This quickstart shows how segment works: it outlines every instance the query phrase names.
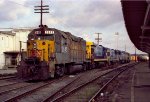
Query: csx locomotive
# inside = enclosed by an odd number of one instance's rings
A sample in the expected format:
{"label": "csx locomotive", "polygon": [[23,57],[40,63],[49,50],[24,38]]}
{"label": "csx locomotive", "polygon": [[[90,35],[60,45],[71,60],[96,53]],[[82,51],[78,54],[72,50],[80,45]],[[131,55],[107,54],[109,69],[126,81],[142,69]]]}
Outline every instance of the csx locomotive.
{"label": "csx locomotive", "polygon": [[122,64],[130,62],[130,54],[124,51],[116,50],[105,47],[101,45],[96,45],[96,47],[94,47],[94,62],[95,66],[99,66],[97,67],[102,66],[107,66],[117,64],[119,63]]}
{"label": "csx locomotive", "polygon": [[23,78],[30,80],[42,80],[46,79],[50,77],[58,76],[62,76],[66,73],[71,73],[75,70],[81,69],[86,70],[86,68],[89,62],[86,62],[86,42],[83,38],[77,37],[68,32],[61,31],[53,28],[49,28],[46,26],[41,26],[40,28],[36,29],[35,29],[28,35],[27,46],[27,57],[25,60],[21,60],[20,64],[17,69],[19,78],[20,77]]}
{"label": "csx locomotive", "polygon": [[102,65],[109,65],[120,62],[121,63],[129,62],[129,55],[128,53],[117,50],[112,50],[114,49],[107,48],[101,45],[97,45],[92,42],[86,42],[83,38],[77,37],[68,32],[66,32],[53,28],[49,28],[46,26],[44,26],[43,25],[38,28],[33,30],[28,36],[27,45],[27,58],[20,60],[20,64],[17,68],[18,76],[21,78],[29,80],[44,80],[50,78],[48,77],[53,77],[58,76],[56,77],[62,76],[65,74],[83,70],[90,69],[94,68],[95,66],[98,67]]}

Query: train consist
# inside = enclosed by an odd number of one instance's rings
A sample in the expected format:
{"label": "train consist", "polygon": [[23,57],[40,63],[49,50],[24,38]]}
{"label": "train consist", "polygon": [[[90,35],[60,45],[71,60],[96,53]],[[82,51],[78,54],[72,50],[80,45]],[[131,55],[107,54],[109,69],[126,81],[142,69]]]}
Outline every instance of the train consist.
{"label": "train consist", "polygon": [[17,68],[18,76],[21,78],[29,80],[44,80],[49,78],[50,77],[55,77],[55,76],[59,77],[65,75],[63,74],[72,73],[78,71],[90,69],[103,65],[107,66],[118,63],[126,63],[130,61],[130,55],[129,53],[117,50],[112,50],[114,49],[107,48],[101,45],[97,45],[92,42],[85,41],[84,39],[79,37],[75,36],[68,32],[61,31],[57,29],[53,28],[49,28],[46,26],[40,26],[39,28],[35,29],[28,35],[27,46],[27,56],[26,58],[21,60],[20,64]]}
{"label": "train consist", "polygon": [[104,65],[107,66],[119,63],[121,64],[130,62],[130,54],[124,51],[116,50],[108,48],[105,47],[101,45],[97,45],[94,49],[94,62],[96,66]]}

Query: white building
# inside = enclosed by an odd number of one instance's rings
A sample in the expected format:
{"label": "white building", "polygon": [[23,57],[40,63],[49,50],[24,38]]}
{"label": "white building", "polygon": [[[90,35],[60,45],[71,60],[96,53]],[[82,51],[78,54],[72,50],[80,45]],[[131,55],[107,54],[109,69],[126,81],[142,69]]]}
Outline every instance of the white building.
{"label": "white building", "polygon": [[32,29],[13,29],[9,31],[4,30],[6,31],[0,31],[0,69],[5,68],[15,67],[17,64],[18,63],[20,54],[19,55],[20,49],[20,40],[22,44],[22,50],[23,48],[25,52],[26,50],[26,43],[28,34],[30,33]]}

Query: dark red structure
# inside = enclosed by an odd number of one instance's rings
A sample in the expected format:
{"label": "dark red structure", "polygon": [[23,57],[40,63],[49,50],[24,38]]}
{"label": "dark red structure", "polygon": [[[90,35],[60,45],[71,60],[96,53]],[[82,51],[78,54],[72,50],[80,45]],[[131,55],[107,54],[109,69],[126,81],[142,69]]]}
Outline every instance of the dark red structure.
{"label": "dark red structure", "polygon": [[123,14],[124,18],[127,31],[129,36],[131,40],[138,49],[149,54],[150,57],[150,0],[121,0]]}

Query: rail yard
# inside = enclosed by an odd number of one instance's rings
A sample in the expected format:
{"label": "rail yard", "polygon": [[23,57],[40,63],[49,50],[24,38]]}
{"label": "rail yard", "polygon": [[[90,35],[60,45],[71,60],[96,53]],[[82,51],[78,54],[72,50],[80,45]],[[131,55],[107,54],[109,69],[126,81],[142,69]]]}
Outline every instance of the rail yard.
{"label": "rail yard", "polygon": [[134,66],[138,66],[139,63],[132,62],[132,63],[127,64],[123,65],[113,66],[109,67],[107,70],[97,69],[89,70],[85,72],[77,73],[73,75],[67,75],[60,78],[48,80],[37,82],[24,82],[23,80],[17,79],[14,77],[5,78],[0,80],[2,84],[0,87],[0,101],[3,102],[28,102],[26,101],[33,102],[62,102],[60,101],[67,102],[65,101],[71,102],[69,101],[77,102],[81,101],[82,102],[87,102],[87,101],[91,102],[96,101],[105,102],[109,100],[114,100],[105,96],[110,96],[107,94],[112,94],[113,91],[117,89],[116,87],[119,82],[121,76],[134,71]]}
{"label": "rail yard", "polygon": [[[110,36],[106,36],[110,46],[106,46],[106,42],[102,43],[101,33],[94,33],[98,35],[96,39],[97,43],[88,39],[84,36],[79,36],[79,32],[74,33],[65,29],[62,30],[56,27],[48,26],[51,21],[50,18],[43,19],[43,13],[49,13],[49,6],[47,0],[45,5],[44,0],[40,0],[40,5],[34,7],[35,12],[40,14],[40,25],[31,29],[25,30],[24,29],[11,31],[0,31],[0,38],[3,42],[5,41],[8,43],[2,43],[3,47],[7,48],[0,48],[0,57],[2,60],[0,63],[0,102],[149,102],[150,92],[150,59],[149,61],[150,53],[150,38],[149,34],[150,18],[150,3],[146,0],[141,1],[121,0],[119,5],[122,7],[123,20],[130,39],[134,45],[134,48],[127,50],[126,43],[131,44],[124,39],[124,35],[122,35],[123,40],[118,43],[119,39],[119,32],[115,33],[117,45],[116,47],[112,46],[115,41]],[[84,1],[83,5],[87,7],[87,5],[91,7],[91,10],[89,8],[83,9],[84,13],[91,11],[97,12],[89,2],[90,2],[97,6],[100,1],[88,1],[86,4]],[[100,15],[94,15],[92,20],[90,19],[86,21],[87,17],[82,20],[89,24],[95,20]],[[82,23],[79,19],[74,19],[74,21],[65,19],[67,22],[74,22],[70,25],[78,24],[75,22]],[[88,27],[82,26],[79,24],[77,28],[81,28],[85,30],[89,31]],[[65,5],[64,7],[71,7],[64,2],[58,6]],[[25,38],[21,37],[21,32],[27,32],[27,35],[24,34]],[[92,26],[91,31],[96,30],[98,26]],[[9,41],[11,41],[13,51],[8,50],[11,45]],[[137,49],[143,51],[141,55],[137,53]],[[42,24],[44,19],[48,25]],[[18,3],[9,0],[17,5],[22,5]],[[3,1],[0,6],[3,6],[3,3],[8,3]],[[72,11],[64,11],[66,14]],[[108,14],[103,17],[109,18]],[[134,54],[129,53],[134,50]],[[23,2],[29,4],[26,0]],[[124,46],[124,49],[120,47],[118,46]],[[107,4],[111,7],[107,0]],[[74,18],[75,14],[70,18]],[[6,38],[2,35],[7,35]],[[112,18],[114,17],[109,13]],[[107,9],[103,11],[107,12]],[[80,17],[84,17],[84,14]],[[109,24],[105,21],[108,26]]]}

